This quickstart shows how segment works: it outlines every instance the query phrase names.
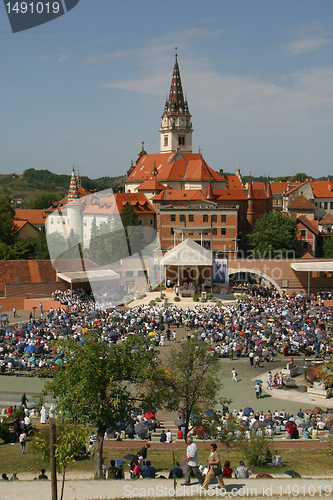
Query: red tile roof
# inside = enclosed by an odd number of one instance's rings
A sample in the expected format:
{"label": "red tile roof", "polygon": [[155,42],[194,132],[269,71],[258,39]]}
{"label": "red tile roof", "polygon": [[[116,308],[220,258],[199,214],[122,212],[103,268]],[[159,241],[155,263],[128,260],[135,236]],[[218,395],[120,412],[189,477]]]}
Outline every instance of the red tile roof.
{"label": "red tile roof", "polygon": [[193,200],[204,200],[206,199],[205,195],[202,190],[196,190],[174,189],[166,189],[152,198],[152,202],[156,202],[164,200],[170,201]]}
{"label": "red tile roof", "polygon": [[329,213],[327,213],[320,221],[321,226],[322,225],[327,224],[333,224],[333,215]]}
{"label": "red tile roof", "polygon": [[311,220],[307,219],[307,217],[303,215],[297,217],[297,221],[305,226],[311,231],[315,234],[318,235],[320,232],[318,228],[318,221]]}
{"label": "red tile roof", "polygon": [[308,252],[301,257],[303,259],[314,259],[314,256],[312,255]]}
{"label": "red tile roof", "polygon": [[288,210],[309,210],[314,211],[316,208],[310,201],[301,194],[291,202],[288,206]]}
{"label": "red tile roof", "polygon": [[153,178],[153,171],[155,167],[157,171],[156,179],[162,182],[167,181],[192,180],[225,180],[225,178],[210,168],[200,154],[182,152],[183,159],[177,159],[173,160],[174,157],[178,158],[177,153],[173,153],[147,154],[142,156],[128,177],[127,181],[141,181]]}
{"label": "red tile roof", "polygon": [[25,225],[29,223],[28,221],[24,220],[15,220],[14,223],[16,227],[17,225],[18,230],[21,230]]}
{"label": "red tile roof", "polygon": [[246,200],[246,197],[245,192],[243,188],[232,188],[230,189],[214,189],[213,192],[216,200],[233,200],[237,201],[242,200]]}
{"label": "red tile roof", "polygon": [[290,188],[288,189],[290,190],[286,190],[286,194],[290,194],[296,190],[300,187],[301,187],[310,182],[309,179],[307,179],[303,182],[295,183],[289,183]]}
{"label": "red tile roof", "polygon": [[291,183],[280,181],[282,182],[271,182],[270,186],[273,194],[281,194],[288,189],[288,184],[290,184]]}
{"label": "red tile roof", "polygon": [[[332,181],[328,180],[322,181],[315,181],[311,180],[311,185],[313,192],[315,198],[333,198]],[[331,187],[331,191],[329,190]]]}
{"label": "red tile roof", "polygon": [[140,184],[140,186],[136,189],[139,191],[158,191],[162,190],[167,189],[167,186],[166,186],[155,179],[149,179],[151,180],[147,180]]}
{"label": "red tile roof", "polygon": [[[5,260],[0,262],[0,291],[4,291],[5,287],[5,284],[22,283],[30,283],[34,282],[30,273],[30,269],[31,265],[29,267],[29,261],[25,260],[17,260],[13,261]],[[43,261],[36,261],[38,266],[39,273],[41,281],[56,281],[56,275],[51,263],[48,259]]]}
{"label": "red tile roof", "polygon": [[242,185],[241,181],[237,175],[228,175],[226,176],[227,182],[227,189],[240,189],[244,191],[243,185]]}
{"label": "red tile roof", "polygon": [[25,220],[30,222],[33,225],[45,225],[46,218],[45,211],[46,210],[32,209],[15,209],[15,219]]}

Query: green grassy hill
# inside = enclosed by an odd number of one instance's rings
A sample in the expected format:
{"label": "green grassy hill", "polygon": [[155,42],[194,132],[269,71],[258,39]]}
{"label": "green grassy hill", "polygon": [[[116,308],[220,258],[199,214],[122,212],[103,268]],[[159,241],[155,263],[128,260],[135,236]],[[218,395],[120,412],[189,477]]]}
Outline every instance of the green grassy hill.
{"label": "green grassy hill", "polygon": [[[47,170],[36,170],[32,168],[25,170],[23,176],[16,176],[12,174],[0,174],[0,196],[7,195],[13,198],[20,198],[24,199],[24,204],[19,206],[22,208],[28,208],[30,203],[33,199],[42,195],[48,195],[47,198],[56,201],[67,195],[70,181],[70,175],[61,175],[55,174]],[[111,177],[107,176],[96,179],[91,179],[83,175],[82,180],[82,186],[89,191],[94,190],[99,191],[112,188],[115,193],[120,185],[124,185],[126,176]]]}

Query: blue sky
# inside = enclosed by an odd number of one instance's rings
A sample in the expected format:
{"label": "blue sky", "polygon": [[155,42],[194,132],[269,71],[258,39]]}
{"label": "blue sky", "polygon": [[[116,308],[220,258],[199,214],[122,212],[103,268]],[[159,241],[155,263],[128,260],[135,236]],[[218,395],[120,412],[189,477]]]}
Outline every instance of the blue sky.
{"label": "blue sky", "polygon": [[196,153],[200,145],[206,161],[213,169],[234,172],[238,163],[244,175],[289,175],[302,171],[316,177],[332,174],[333,142],[333,3],[328,0],[318,2],[303,0],[284,1],[236,0],[179,1],[81,0],[73,10],[52,22],[24,32],[12,34],[4,6],[0,7],[0,23],[1,153],[0,173],[21,172],[28,168],[45,169],[58,173],[70,173],[73,164],[83,174],[92,178],[124,174],[140,150],[142,140],[148,153],[159,153],[159,128],[166,95],[170,86],[176,45],[184,92],[187,96],[193,123],[193,149]]}

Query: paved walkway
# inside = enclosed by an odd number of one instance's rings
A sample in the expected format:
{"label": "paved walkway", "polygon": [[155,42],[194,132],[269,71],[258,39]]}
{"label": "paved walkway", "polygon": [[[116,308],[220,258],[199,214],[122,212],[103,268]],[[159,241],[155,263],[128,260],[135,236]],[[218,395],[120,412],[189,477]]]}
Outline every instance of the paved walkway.
{"label": "paved walkway", "polygon": [[[174,491],[173,480],[163,479],[148,479],[113,481],[98,481],[92,480],[66,481],[64,495],[65,500],[82,500],[126,498],[173,498],[177,497],[198,499],[205,498],[221,498],[225,497],[232,498],[258,498],[262,497],[277,498],[294,498],[298,497],[306,500],[315,497],[330,497],[333,490],[333,478],[320,478],[292,479],[285,474],[285,478],[259,479],[226,479],[226,492],[216,487],[216,480],[212,480],[208,491],[200,490],[199,484],[193,483],[191,487],[181,486],[181,480],[177,482],[176,491]],[[0,482],[0,489],[1,500],[31,500],[51,498],[51,481],[24,481],[20,480],[15,482]],[[61,485],[58,481],[58,495],[60,491]]]}

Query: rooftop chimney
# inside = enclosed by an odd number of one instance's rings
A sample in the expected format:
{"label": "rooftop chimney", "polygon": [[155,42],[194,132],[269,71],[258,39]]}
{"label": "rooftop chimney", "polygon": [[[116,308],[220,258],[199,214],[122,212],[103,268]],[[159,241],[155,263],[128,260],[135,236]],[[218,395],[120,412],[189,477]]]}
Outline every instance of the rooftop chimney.
{"label": "rooftop chimney", "polygon": [[118,193],[123,193],[123,186],[118,186]]}

